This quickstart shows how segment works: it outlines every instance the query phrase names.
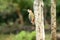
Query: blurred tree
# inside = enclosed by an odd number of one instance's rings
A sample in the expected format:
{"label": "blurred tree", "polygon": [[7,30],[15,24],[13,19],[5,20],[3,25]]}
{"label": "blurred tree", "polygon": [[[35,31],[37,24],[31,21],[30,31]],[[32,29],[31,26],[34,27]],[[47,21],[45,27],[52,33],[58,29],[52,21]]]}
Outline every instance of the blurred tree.
{"label": "blurred tree", "polygon": [[[12,9],[13,7],[8,4],[12,3],[12,0],[8,1],[10,0],[0,0],[0,13],[4,14],[3,15],[4,20],[6,17],[6,13],[8,15],[9,14],[10,16],[11,12],[13,12]],[[5,23],[9,24],[8,21]]]}
{"label": "blurred tree", "polygon": [[52,40],[57,40],[56,37],[57,39],[56,34],[56,0],[51,0],[51,34]]}
{"label": "blurred tree", "polygon": [[17,15],[18,13],[19,19],[20,21],[18,22],[21,22],[22,26],[23,24],[23,17],[20,11],[19,5],[16,9]]}
{"label": "blurred tree", "polygon": [[[10,15],[10,17],[12,13],[16,11],[20,19],[21,23],[24,23],[21,21],[23,21],[22,17],[23,18],[21,14],[20,13],[20,8],[18,6],[20,5],[17,3],[13,3],[13,0],[7,1],[9,0],[1,0],[0,3],[1,4],[0,7],[0,12],[4,13],[3,16],[4,14],[3,18],[5,18],[5,17]],[[8,20],[7,23],[8,24],[9,24]]]}

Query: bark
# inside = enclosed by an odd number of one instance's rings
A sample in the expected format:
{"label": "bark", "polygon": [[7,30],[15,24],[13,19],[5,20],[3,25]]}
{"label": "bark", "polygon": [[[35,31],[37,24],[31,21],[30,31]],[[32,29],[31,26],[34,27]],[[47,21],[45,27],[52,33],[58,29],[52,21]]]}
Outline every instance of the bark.
{"label": "bark", "polygon": [[34,3],[34,8],[35,20],[36,32],[36,40],[45,40],[45,33],[44,28],[44,24],[43,11],[43,6],[44,8],[43,0],[35,0]]}
{"label": "bark", "polygon": [[53,40],[57,40],[56,37],[56,0],[51,0],[51,39]]}

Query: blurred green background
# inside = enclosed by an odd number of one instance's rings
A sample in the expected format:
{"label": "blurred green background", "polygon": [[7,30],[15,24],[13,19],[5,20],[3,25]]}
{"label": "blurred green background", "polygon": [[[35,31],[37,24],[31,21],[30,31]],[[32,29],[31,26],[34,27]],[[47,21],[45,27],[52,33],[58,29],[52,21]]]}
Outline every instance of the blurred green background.
{"label": "blurred green background", "polygon": [[[34,0],[0,0],[0,40],[35,40],[35,33],[36,35],[35,31],[35,27],[31,24],[29,20],[28,15],[27,9],[31,9],[33,12],[33,4]],[[51,25],[50,20],[51,22],[50,18],[51,20],[50,13],[50,9],[51,5],[50,0],[43,0],[44,2],[44,12],[45,26],[46,36],[46,40],[51,40],[50,35],[50,23]],[[57,33],[60,33],[60,0],[56,0],[57,4],[56,7],[56,9],[57,13],[56,11],[57,18],[56,16],[57,22]]]}

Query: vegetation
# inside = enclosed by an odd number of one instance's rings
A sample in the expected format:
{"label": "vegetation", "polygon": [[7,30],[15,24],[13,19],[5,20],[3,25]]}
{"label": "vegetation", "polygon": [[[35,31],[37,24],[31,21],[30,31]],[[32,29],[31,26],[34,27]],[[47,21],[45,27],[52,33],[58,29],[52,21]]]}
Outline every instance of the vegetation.
{"label": "vegetation", "polygon": [[[1,34],[0,39],[1,40],[35,40],[36,35],[35,37],[36,33],[37,32],[33,31],[31,32],[21,31],[19,34],[15,35],[14,34],[8,35]],[[50,35],[51,34],[46,34],[46,40],[51,40]]]}
{"label": "vegetation", "polygon": [[[31,24],[30,20],[29,20],[29,18],[28,18],[28,12],[27,12],[27,9],[29,9],[32,10],[32,12],[34,13],[34,10],[33,10],[33,2],[34,2],[34,0],[0,0],[0,40],[35,40],[35,35],[36,34],[35,31],[32,31],[33,30],[36,28],[32,26],[36,26]],[[51,8],[51,3],[50,3],[51,1],[50,0],[43,0],[44,1],[44,15],[46,15],[44,17],[47,21],[46,21],[47,23],[45,23],[45,31],[46,31],[46,40],[51,40],[51,38],[50,38],[50,32],[51,30],[50,30],[50,24],[52,24],[50,23],[51,20],[50,20],[51,19],[51,16],[50,16],[50,8]],[[56,10],[56,15],[58,16],[56,18],[57,19],[57,32],[60,32],[60,0],[56,0],[57,3],[56,8],[57,10]],[[21,24],[21,17],[23,21],[23,25]],[[24,31],[22,31],[23,29]],[[17,10],[19,10],[17,11]],[[28,31],[30,31],[28,32]],[[46,13],[46,14],[45,13]],[[31,32],[32,31],[32,32]],[[11,33],[11,34],[10,34]]]}

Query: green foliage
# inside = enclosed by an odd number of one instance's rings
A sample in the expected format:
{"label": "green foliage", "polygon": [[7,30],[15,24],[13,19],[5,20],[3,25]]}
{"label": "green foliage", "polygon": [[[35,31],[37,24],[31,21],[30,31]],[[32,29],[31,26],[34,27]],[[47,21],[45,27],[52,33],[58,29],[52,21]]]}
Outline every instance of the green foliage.
{"label": "green foliage", "polygon": [[17,35],[16,36],[14,39],[15,40],[35,40],[35,35],[36,35],[35,31],[31,32],[31,33],[23,31],[21,32]]}
{"label": "green foliage", "polygon": [[[36,32],[34,31],[30,32],[22,31],[14,37],[13,40],[36,40]],[[50,35],[51,34],[46,34],[46,38],[44,39],[48,40],[51,40]]]}
{"label": "green foliage", "polygon": [[[10,35],[4,35],[4,34],[0,34],[0,40],[35,40],[35,37],[32,37],[32,39],[31,39],[30,35],[31,36],[31,34],[35,36],[36,34],[35,31],[32,31],[31,33],[25,31],[21,31],[19,34],[16,35],[10,34]],[[50,33],[49,34],[46,34],[45,38],[46,37],[46,40],[51,40],[51,38],[50,38]],[[24,37],[23,38],[21,38],[22,35],[24,35]],[[28,34],[28,37],[27,37]],[[32,33],[32,32],[34,32]],[[28,33],[26,34],[26,33]],[[21,33],[21,34],[20,34]],[[20,35],[21,35],[21,36]],[[24,37],[25,37],[25,38]],[[24,38],[24,39],[23,39]]]}
{"label": "green foliage", "polygon": [[44,0],[44,4],[47,8],[48,7],[52,4],[51,3],[50,1],[52,0]]}
{"label": "green foliage", "polygon": [[6,11],[5,10],[8,6],[10,2],[11,4],[11,0],[10,1],[8,0],[0,0],[0,12]]}
{"label": "green foliage", "polygon": [[2,11],[6,8],[8,4],[7,1],[1,0],[0,1],[0,11]]}
{"label": "green foliage", "polygon": [[30,32],[29,39],[30,40],[36,40],[36,32],[34,31],[33,30],[31,34]]}
{"label": "green foliage", "polygon": [[30,9],[34,8],[33,7],[33,1],[35,0],[13,0],[13,3],[17,3],[22,11],[22,9],[27,9],[29,8]]}
{"label": "green foliage", "polygon": [[19,32],[21,33],[17,35],[15,40],[26,40],[27,35],[25,31],[21,31],[23,32]]}

